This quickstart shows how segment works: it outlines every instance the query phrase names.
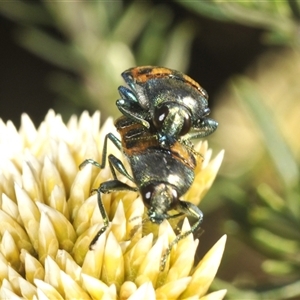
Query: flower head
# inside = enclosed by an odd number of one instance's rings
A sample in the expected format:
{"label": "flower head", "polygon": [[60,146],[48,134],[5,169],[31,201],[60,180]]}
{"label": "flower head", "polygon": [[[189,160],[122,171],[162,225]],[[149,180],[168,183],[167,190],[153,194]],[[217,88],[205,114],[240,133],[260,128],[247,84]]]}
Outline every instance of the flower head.
{"label": "flower head", "polygon": [[[108,229],[100,236],[93,249],[89,251],[89,244],[98,230],[104,225],[97,204],[97,195],[89,192],[111,177],[109,167],[102,170],[88,166],[79,171],[78,166],[88,157],[100,162],[104,133],[114,131],[112,120],[108,120],[99,132],[100,113],[96,112],[91,118],[84,112],[79,119],[72,117],[66,126],[60,117],[50,110],[43,122],[37,130],[27,115],[22,116],[21,127],[18,132],[11,122],[4,124],[0,119],[0,220],[0,298],[51,299],[197,299],[222,299],[226,291],[222,290],[205,296],[218,268],[224,248],[226,237],[222,237],[194,268],[194,257],[198,242],[191,235],[179,241],[172,249],[164,271],[160,271],[161,257],[176,236],[167,219],[158,227],[157,234],[153,234],[151,225],[140,226],[144,210],[143,202],[136,192],[125,191],[102,195],[102,200],[111,222]],[[223,152],[210,161],[211,151],[207,149],[207,143],[202,143],[196,150],[200,152],[204,158],[203,164],[200,155],[194,184],[184,198],[196,205],[212,184],[222,160]],[[121,153],[112,147],[108,151],[123,159]],[[184,220],[182,230],[186,231],[190,229],[188,221]]]}

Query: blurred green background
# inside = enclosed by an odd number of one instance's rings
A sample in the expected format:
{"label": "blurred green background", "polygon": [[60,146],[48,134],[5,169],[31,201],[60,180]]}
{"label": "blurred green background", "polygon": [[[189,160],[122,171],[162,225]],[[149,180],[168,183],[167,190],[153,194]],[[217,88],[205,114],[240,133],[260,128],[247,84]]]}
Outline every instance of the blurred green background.
{"label": "blurred green background", "polygon": [[300,213],[299,180],[300,140],[299,131],[300,109],[300,1],[293,1],[146,1],[40,1],[32,2],[20,1],[0,2],[0,117],[5,121],[12,120],[18,128],[22,111],[28,113],[37,126],[42,120],[49,108],[53,108],[67,120],[71,114],[100,109],[103,121],[109,116],[118,117],[115,101],[118,97],[117,87],[123,83],[120,74],[127,68],[138,65],[159,65],[181,70],[200,83],[210,94],[211,116],[219,122],[219,128],[208,140],[215,153],[224,148],[225,158],[217,180],[201,204],[206,217],[203,226],[205,233],[201,236],[199,258],[213,245],[222,234],[228,233],[228,242],[218,276],[213,285],[213,289],[228,288],[227,299],[300,299]]}

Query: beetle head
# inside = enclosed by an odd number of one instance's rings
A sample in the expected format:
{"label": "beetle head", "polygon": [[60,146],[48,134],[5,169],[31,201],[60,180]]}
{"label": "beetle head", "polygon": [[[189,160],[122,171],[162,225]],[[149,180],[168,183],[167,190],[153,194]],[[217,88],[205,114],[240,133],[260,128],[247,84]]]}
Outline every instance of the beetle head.
{"label": "beetle head", "polygon": [[151,183],[141,189],[141,193],[145,204],[148,208],[148,215],[151,222],[159,224],[165,219],[168,218],[167,212],[172,209],[172,208],[177,202],[179,200],[177,191],[174,186],[164,183]]}

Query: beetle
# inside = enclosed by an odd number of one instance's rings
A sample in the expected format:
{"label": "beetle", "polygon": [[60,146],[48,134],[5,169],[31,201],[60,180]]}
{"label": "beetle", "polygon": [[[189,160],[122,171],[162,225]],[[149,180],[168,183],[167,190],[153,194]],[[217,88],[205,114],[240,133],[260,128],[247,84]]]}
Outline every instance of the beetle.
{"label": "beetle", "polygon": [[[114,122],[117,129],[121,136],[121,140],[111,133],[106,134],[104,141],[101,164],[91,159],[87,159],[80,165],[80,169],[89,163],[102,169],[105,168],[107,157],[113,179],[102,183],[97,189],[92,190],[97,192],[97,200],[99,208],[104,224],[93,239],[90,245],[90,250],[96,242],[101,234],[106,230],[109,225],[109,219],[102,202],[101,198],[101,194],[122,190],[139,191],[143,200],[144,204],[147,208],[148,219],[153,223],[160,224],[163,220],[186,215],[196,219],[190,230],[180,233],[176,237],[170,244],[166,252],[162,257],[161,268],[163,270],[168,256],[173,246],[181,240],[198,229],[203,219],[203,213],[198,207],[191,203],[181,199],[181,197],[190,187],[194,180],[194,172],[196,165],[196,157],[195,150],[190,149],[188,146],[177,141],[168,150],[160,146],[158,139],[157,134],[150,131],[140,123],[126,116],[122,116]],[[107,143],[109,139],[125,156],[129,162],[133,176],[130,175],[123,164],[118,158],[111,154],[107,156]],[[116,171],[125,176],[137,186],[133,187],[119,180]],[[172,209],[179,213],[173,215],[169,214]]]}
{"label": "beetle", "polygon": [[[211,111],[208,107],[208,94],[198,83],[188,76],[178,71],[163,67],[149,66],[141,66],[128,69],[121,74],[128,87],[122,86],[119,87],[119,92],[121,99],[117,100],[116,105],[123,115],[133,119],[149,129],[153,125],[157,132],[157,136],[161,147],[168,149],[180,138],[185,140],[192,139],[201,138],[209,135],[215,131],[218,125],[216,121],[207,117]],[[190,132],[192,128],[194,132]]]}

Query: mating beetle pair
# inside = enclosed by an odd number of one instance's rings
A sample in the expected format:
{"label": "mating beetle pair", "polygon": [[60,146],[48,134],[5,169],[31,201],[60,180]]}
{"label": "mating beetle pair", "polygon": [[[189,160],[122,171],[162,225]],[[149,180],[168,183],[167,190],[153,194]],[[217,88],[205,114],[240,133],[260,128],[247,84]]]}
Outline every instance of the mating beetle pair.
{"label": "mating beetle pair", "polygon": [[[217,122],[207,117],[209,110],[207,106],[207,95],[200,85],[184,74],[170,69],[154,67],[138,67],[125,71],[122,75],[131,89],[121,86],[119,92],[123,98],[117,101],[117,106],[124,115],[115,121],[115,125],[121,137],[121,141],[111,133],[106,135],[103,148],[101,164],[91,159],[87,159],[81,164],[80,168],[90,163],[102,169],[105,167],[107,158],[114,179],[101,183],[97,191],[97,201],[104,224],[92,241],[89,248],[95,244],[99,237],[107,228],[110,223],[101,199],[101,193],[108,193],[121,190],[139,191],[145,205],[148,209],[148,217],[151,222],[159,224],[164,220],[184,215],[193,217],[197,220],[188,231],[180,233],[170,245],[162,259],[161,269],[164,269],[167,258],[172,248],[177,242],[198,229],[203,219],[203,215],[200,209],[191,203],[179,199],[193,184],[196,163],[195,152],[191,145],[190,139],[206,136],[213,132],[217,127]],[[133,177],[129,174],[121,161],[113,155],[107,155],[107,143],[109,139],[127,158],[131,167]],[[116,170],[137,185],[133,187],[118,180]],[[172,210],[178,211],[176,215],[167,214]],[[190,129],[195,129],[195,132],[189,133]]]}

